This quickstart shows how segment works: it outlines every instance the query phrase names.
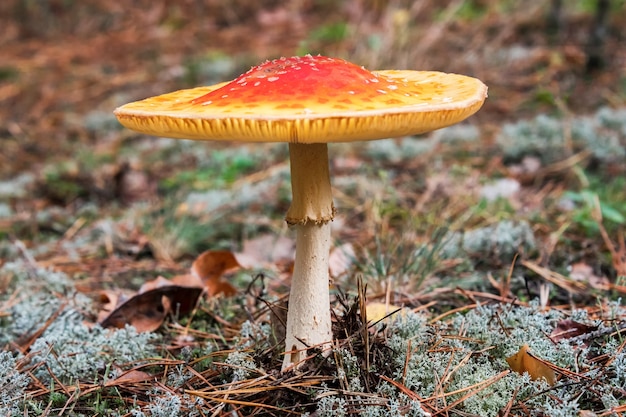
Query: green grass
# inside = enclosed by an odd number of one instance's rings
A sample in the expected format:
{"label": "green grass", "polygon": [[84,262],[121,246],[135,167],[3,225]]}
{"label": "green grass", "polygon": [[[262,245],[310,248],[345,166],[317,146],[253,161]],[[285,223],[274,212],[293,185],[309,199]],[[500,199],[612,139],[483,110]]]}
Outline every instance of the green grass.
{"label": "green grass", "polygon": [[571,219],[577,228],[584,231],[587,236],[599,236],[599,231],[598,222],[601,220],[608,231],[612,233],[616,232],[618,227],[626,225],[626,179],[622,176],[609,181],[604,178],[596,176],[592,176],[589,180],[588,186],[578,191],[568,191],[562,197],[572,202],[574,206],[571,212]]}

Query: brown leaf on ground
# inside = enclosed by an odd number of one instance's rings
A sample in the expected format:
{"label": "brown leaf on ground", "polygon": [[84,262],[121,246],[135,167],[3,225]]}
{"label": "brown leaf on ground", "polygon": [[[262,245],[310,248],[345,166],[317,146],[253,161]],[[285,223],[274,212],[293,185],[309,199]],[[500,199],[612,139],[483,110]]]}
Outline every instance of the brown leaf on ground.
{"label": "brown leaf on ground", "polygon": [[563,339],[567,339],[583,335],[597,330],[598,326],[587,325],[570,319],[565,319],[558,322],[556,327],[549,336],[555,342]]}
{"label": "brown leaf on ground", "polygon": [[191,274],[201,280],[209,296],[215,296],[222,293],[226,296],[234,296],[238,291],[229,283],[222,280],[222,275],[227,272],[233,271],[242,268],[232,252],[228,251],[214,251],[210,250],[204,252],[197,257],[191,268]]}
{"label": "brown leaf on ground", "polygon": [[98,313],[98,322],[101,322],[109,316],[122,301],[122,295],[119,291],[107,290],[102,290],[98,295],[98,301],[100,305],[100,310]]}
{"label": "brown leaf on ground", "polygon": [[224,273],[238,269],[240,266],[233,254],[228,251],[207,251],[198,256],[192,266],[189,274],[174,276],[171,280],[160,276],[153,280],[145,282],[134,296],[123,300],[117,292],[102,292],[100,296],[103,307],[98,319],[99,323],[104,327],[110,327],[121,328],[128,324],[133,326],[139,331],[153,331],[159,328],[167,315],[172,312],[179,314],[186,314],[194,308],[200,296],[204,290],[210,296],[221,294],[231,296],[237,293],[235,287],[222,279]]}
{"label": "brown leaf on ground", "polygon": [[543,378],[550,385],[554,385],[556,378],[554,371],[543,361],[539,359],[530,353],[528,345],[524,344],[517,353],[507,358],[506,360],[512,370],[520,374],[528,373],[532,380],[537,380]]}
{"label": "brown leaf on ground", "polygon": [[131,369],[121,374],[117,377],[113,379],[106,381],[104,385],[106,387],[111,387],[116,386],[133,384],[147,381],[151,380],[155,378],[154,376],[148,373],[134,369]]}
{"label": "brown leaf on ground", "polygon": [[140,332],[153,331],[159,328],[167,315],[170,311],[174,311],[178,314],[186,314],[194,308],[198,299],[202,292],[202,288],[194,288],[171,285],[149,290],[145,292],[135,295],[120,305],[99,323],[104,327],[109,327],[122,328],[129,324],[133,326]]}

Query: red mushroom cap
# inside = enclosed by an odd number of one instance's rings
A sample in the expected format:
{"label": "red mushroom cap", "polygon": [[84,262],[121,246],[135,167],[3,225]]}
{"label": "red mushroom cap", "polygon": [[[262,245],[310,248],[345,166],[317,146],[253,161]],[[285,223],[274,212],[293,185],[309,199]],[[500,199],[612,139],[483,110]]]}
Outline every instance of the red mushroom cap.
{"label": "red mushroom cap", "polygon": [[481,81],[467,76],[425,71],[370,71],[341,59],[310,55],[303,57],[279,58],[254,67],[231,82],[179,91],[128,104],[114,111],[121,123],[130,128],[144,133],[170,137],[209,140],[236,140],[258,142],[318,143],[376,139],[422,133],[459,122],[477,111],[486,97],[487,88]]}

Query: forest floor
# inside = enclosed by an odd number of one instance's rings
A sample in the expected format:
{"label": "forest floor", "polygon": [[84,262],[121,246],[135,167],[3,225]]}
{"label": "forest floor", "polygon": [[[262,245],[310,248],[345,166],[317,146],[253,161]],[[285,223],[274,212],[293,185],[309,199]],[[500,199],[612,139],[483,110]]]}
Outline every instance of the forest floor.
{"label": "forest floor", "polygon": [[[623,367],[626,283],[626,33],[625,2],[613,1],[600,67],[588,68],[587,45],[595,13],[587,1],[577,1],[563,9],[558,31],[549,26],[547,2],[535,0],[519,5],[505,0],[420,2],[363,0],[327,1],[138,1],[128,4],[99,1],[34,3],[16,0],[0,4],[0,216],[0,341],[16,372],[0,367],[0,385],[21,398],[20,413],[106,415],[137,413],[169,415],[158,400],[178,398],[180,415],[315,413],[375,414],[398,406],[402,415],[482,415],[529,415],[547,404],[568,416],[559,394],[578,401],[571,415],[621,415],[626,409]],[[482,109],[462,125],[418,137],[331,146],[331,170],[338,214],[333,226],[334,244],[331,266],[335,331],[348,336],[329,362],[321,359],[302,376],[283,377],[273,371],[280,361],[280,317],[267,306],[280,306],[288,291],[294,244],[282,216],[289,204],[289,166],[285,145],[237,145],[146,137],[120,127],[111,111],[122,104],[161,93],[229,80],[264,60],[308,53],[341,57],[371,69],[428,69],[476,76],[489,86],[489,96]],[[43,345],[57,358],[81,355],[54,347],[65,339],[50,336],[74,320],[91,329],[89,339],[98,340],[97,322],[120,328],[130,322],[139,333],[120,335],[155,347],[111,358],[105,371],[100,363],[84,364],[93,374],[72,373],[69,363],[44,366]],[[460,368],[488,353],[503,363],[525,343],[554,368],[562,391],[542,386],[531,392],[499,368],[471,379],[472,368],[459,383]],[[394,342],[391,327],[360,332],[365,313],[378,318],[375,301],[420,317],[400,325],[399,335],[418,322],[431,333]],[[411,379],[411,363],[438,350],[428,343],[449,339],[476,341],[472,346],[441,345],[441,351],[455,352],[441,368],[430,369],[441,378],[433,388]],[[200,296],[187,285],[193,263],[206,265],[205,290],[214,295],[174,313],[162,300],[175,304]],[[181,284],[147,298],[136,293],[158,289],[163,277]],[[507,334],[509,341],[479,334],[484,321],[499,324],[490,331]],[[131,300],[130,309],[104,321],[120,300]],[[356,373],[348,362],[366,356],[378,367],[375,373],[358,361]],[[487,408],[488,388],[507,394]],[[9,404],[17,398],[0,396],[0,411],[16,412]],[[539,333],[517,335],[510,325],[537,328]],[[568,362],[564,352],[579,355],[585,349],[586,360]],[[513,305],[526,309],[528,322],[512,310]],[[405,365],[393,368],[391,349]],[[570,333],[574,341],[555,334],[557,327]],[[590,381],[604,387],[591,395]],[[265,325],[275,339],[264,337]]]}

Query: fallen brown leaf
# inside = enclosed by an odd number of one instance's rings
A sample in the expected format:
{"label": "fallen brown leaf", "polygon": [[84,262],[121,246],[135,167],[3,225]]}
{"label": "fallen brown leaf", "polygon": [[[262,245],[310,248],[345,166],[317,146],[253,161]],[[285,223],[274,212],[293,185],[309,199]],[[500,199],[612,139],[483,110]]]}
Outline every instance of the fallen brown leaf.
{"label": "fallen brown leaf", "polygon": [[214,251],[210,250],[204,252],[197,257],[191,268],[191,274],[195,276],[201,280],[209,296],[214,296],[220,294],[227,296],[234,296],[238,291],[229,283],[222,280],[222,275],[227,272],[242,268],[232,252],[228,251]]}
{"label": "fallen brown leaf", "polygon": [[110,387],[131,384],[148,381],[149,380],[154,379],[154,376],[148,373],[134,369],[132,369],[119,375],[117,378],[106,381],[104,385],[106,387]]}
{"label": "fallen brown leaf", "polygon": [[128,324],[133,325],[139,332],[153,331],[159,328],[165,318],[170,311],[174,311],[178,314],[186,314],[194,308],[198,299],[202,292],[201,288],[184,287],[180,286],[171,285],[153,289],[136,295],[132,297],[117,307],[105,318],[99,323],[104,327],[109,327],[122,328]]}
{"label": "fallen brown leaf", "polygon": [[115,292],[102,292],[100,296],[104,306],[99,315],[99,323],[104,327],[110,327],[121,328],[128,324],[133,326],[140,332],[153,331],[159,328],[167,315],[172,312],[179,314],[186,314],[194,308],[199,297],[204,290],[210,296],[221,294],[228,296],[236,294],[237,290],[229,283],[222,279],[223,274],[241,268],[235,257],[230,251],[206,251],[198,256],[191,268],[191,274],[174,276],[171,280],[160,276],[155,279],[144,283],[137,294],[125,300],[120,300],[119,294]]}
{"label": "fallen brown leaf", "polygon": [[587,325],[570,319],[565,319],[558,322],[556,327],[549,336],[554,342],[564,339],[568,339],[574,337],[580,336],[597,330],[598,326]]}
{"label": "fallen brown leaf", "polygon": [[507,358],[506,360],[512,370],[520,374],[528,373],[532,380],[538,380],[542,378],[550,385],[554,385],[556,378],[554,371],[542,361],[530,353],[528,345],[524,344],[517,353]]}

